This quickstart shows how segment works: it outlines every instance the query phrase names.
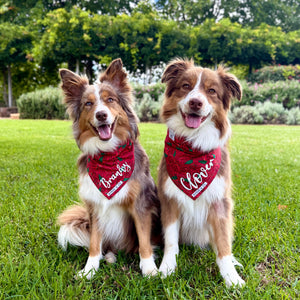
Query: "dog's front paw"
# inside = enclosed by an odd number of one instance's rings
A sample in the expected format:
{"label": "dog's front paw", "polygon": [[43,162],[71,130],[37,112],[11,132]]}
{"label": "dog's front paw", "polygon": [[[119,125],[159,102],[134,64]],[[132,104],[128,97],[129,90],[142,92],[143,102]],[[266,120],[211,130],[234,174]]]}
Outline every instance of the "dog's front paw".
{"label": "dog's front paw", "polygon": [[153,256],[148,257],[150,258],[145,259],[141,258],[140,261],[140,268],[142,272],[143,276],[153,276],[157,275],[158,271],[155,263],[154,260]]}
{"label": "dog's front paw", "polygon": [[217,263],[220,269],[220,272],[225,281],[226,286],[229,287],[233,286],[242,287],[245,283],[245,282],[238,274],[235,268],[234,264],[236,265],[243,266],[237,262],[233,257],[234,256],[226,256],[222,258],[221,259],[217,258]]}
{"label": "dog's front paw", "polygon": [[86,267],[80,271],[75,275],[75,279],[78,279],[85,278],[89,280],[92,279],[92,278],[95,274],[97,270],[93,268],[89,269],[89,271]]}
{"label": "dog's front paw", "polygon": [[99,268],[99,262],[101,258],[102,260],[102,255],[101,255],[93,257],[89,256],[86,264],[83,270],[79,271],[75,277],[76,279],[85,278],[90,280],[95,274],[96,272]]}
{"label": "dog's front paw", "polygon": [[235,273],[228,275],[230,274],[226,274],[224,277],[225,283],[228,288],[234,286],[241,287],[245,285],[245,281],[240,277],[236,271],[235,272]]}
{"label": "dog's front paw", "polygon": [[167,276],[172,274],[175,270],[177,265],[176,260],[176,256],[174,255],[172,256],[164,256],[164,257],[159,269],[159,273],[160,271],[162,275],[162,277],[167,277]]}

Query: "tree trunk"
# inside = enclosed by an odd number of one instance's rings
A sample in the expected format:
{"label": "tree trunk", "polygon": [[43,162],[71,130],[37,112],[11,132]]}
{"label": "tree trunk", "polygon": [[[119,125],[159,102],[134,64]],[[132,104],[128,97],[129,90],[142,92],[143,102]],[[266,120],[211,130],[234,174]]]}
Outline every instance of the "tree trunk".
{"label": "tree trunk", "polygon": [[88,59],[85,65],[86,65],[85,72],[84,72],[87,76],[90,81],[93,81],[94,74],[93,69],[93,64],[92,60]]}
{"label": "tree trunk", "polygon": [[252,73],[253,67],[251,63],[249,65],[249,70],[248,75],[250,75]]}
{"label": "tree trunk", "polygon": [[11,72],[10,65],[8,65],[7,68],[7,74],[8,78],[7,76],[8,82],[8,107],[12,107],[13,101],[12,89],[12,85]]}
{"label": "tree trunk", "polygon": [[214,69],[217,70],[218,68],[218,64],[216,60],[215,63]]}
{"label": "tree trunk", "polygon": [[74,72],[76,68],[76,63],[75,59],[71,57],[68,61],[68,69]]}
{"label": "tree trunk", "polygon": [[8,70],[4,67],[2,68],[3,80],[3,100],[6,105],[8,104],[8,100],[7,87],[7,75],[6,70]]}
{"label": "tree trunk", "polygon": [[150,66],[151,67],[146,67],[146,74],[150,75],[145,79],[149,81],[145,83],[147,84],[145,85],[147,85],[151,84],[152,78],[152,67]]}
{"label": "tree trunk", "polygon": [[79,59],[76,59],[76,74],[78,74],[79,76],[80,70],[80,63]]}

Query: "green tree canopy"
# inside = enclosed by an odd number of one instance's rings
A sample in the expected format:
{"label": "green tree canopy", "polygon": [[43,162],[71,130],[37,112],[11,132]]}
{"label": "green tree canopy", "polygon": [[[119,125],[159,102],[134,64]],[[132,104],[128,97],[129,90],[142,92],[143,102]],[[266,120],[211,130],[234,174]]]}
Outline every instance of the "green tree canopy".
{"label": "green tree canopy", "polygon": [[24,25],[33,22],[38,18],[42,19],[48,12],[56,9],[63,8],[68,11],[71,11],[74,6],[78,7],[85,11],[89,11],[93,13],[103,14],[114,16],[120,13],[125,13],[129,14],[136,6],[141,1],[137,0],[88,0],[90,1],[82,0],[8,0],[0,0],[0,14],[3,21],[7,21]]}
{"label": "green tree canopy", "polygon": [[30,32],[23,26],[16,25],[12,24],[5,22],[7,23],[0,23],[0,67],[2,70],[4,84],[2,85],[5,86],[6,84],[6,77],[7,75],[8,91],[8,100],[7,95],[4,88],[3,95],[4,101],[8,102],[8,106],[12,106],[13,101],[12,88],[11,68],[21,62],[25,62],[27,54],[32,46],[32,36]]}
{"label": "green tree canopy", "polygon": [[204,23],[206,19],[212,19],[219,21],[224,18],[228,18],[233,22],[237,22],[244,26],[250,26],[253,28],[258,26],[262,23],[265,23],[271,26],[279,26],[286,32],[300,29],[300,4],[299,0],[270,0],[264,1],[254,0],[202,0],[196,1],[174,0],[156,0],[156,6],[164,16],[168,17],[171,19],[188,23],[194,25],[198,25]]}
{"label": "green tree canopy", "polygon": [[[81,61],[85,61],[88,66],[93,58],[93,52],[100,50],[101,42],[101,35],[97,36],[93,31],[95,27],[95,18],[102,21],[108,20],[108,16],[102,17],[93,15],[88,12],[74,6],[69,12],[63,8],[57,9],[49,12],[44,19],[39,21],[43,32],[40,40],[36,40],[34,43],[33,56],[42,66],[52,68],[64,62],[68,63],[70,69],[74,69],[74,66]],[[107,22],[102,28],[109,25]]]}
{"label": "green tree canopy", "polygon": [[26,56],[32,46],[32,36],[30,32],[23,26],[14,25],[6,22],[7,23],[0,23],[0,66],[5,66],[26,60]]}
{"label": "green tree canopy", "polygon": [[211,19],[205,21],[203,24],[195,27],[191,30],[191,46],[188,54],[195,57],[197,62],[203,64],[214,64],[222,62],[232,64],[239,64],[250,65],[250,72],[253,67],[257,68],[267,64],[277,63],[282,64],[296,63],[299,61],[300,51],[299,45],[300,37],[300,30],[287,33],[283,32],[280,27],[269,26],[263,23],[254,29],[248,26],[243,26],[238,23],[233,23],[228,19],[222,19],[219,23]]}
{"label": "green tree canopy", "polygon": [[4,89],[10,76],[7,72],[11,73],[21,92],[23,87],[27,90],[39,86],[58,83],[57,71],[61,64],[68,64],[69,69],[84,72],[92,79],[97,65],[108,65],[114,58],[121,57],[127,69],[133,72],[144,72],[163,62],[167,62],[175,57],[192,57],[199,64],[207,66],[223,63],[230,65],[239,64],[250,66],[250,70],[268,64],[297,64],[300,58],[299,0],[270,0],[266,1],[232,0],[203,0],[195,1],[173,0],[143,1],[133,0],[91,1],[73,0],[39,0],[35,1],[7,0],[0,0],[0,64]]}

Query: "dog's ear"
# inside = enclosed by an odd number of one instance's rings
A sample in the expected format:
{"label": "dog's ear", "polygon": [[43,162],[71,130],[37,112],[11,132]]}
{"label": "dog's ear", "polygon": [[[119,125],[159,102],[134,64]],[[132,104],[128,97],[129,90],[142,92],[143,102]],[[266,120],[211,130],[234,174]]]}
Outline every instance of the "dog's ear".
{"label": "dog's ear", "polygon": [[130,91],[130,87],[127,81],[127,73],[124,71],[122,62],[123,61],[119,58],[112,61],[109,66],[104,73],[101,74],[99,79],[101,83],[106,81],[110,83],[121,91],[121,92],[125,92]]}
{"label": "dog's ear", "polygon": [[168,64],[162,76],[161,82],[163,83],[167,83],[171,80],[175,78],[177,78],[178,74],[183,72],[191,66],[193,65],[193,62],[191,61],[180,59],[175,59]]}
{"label": "dog's ear", "polygon": [[130,83],[128,83],[127,74],[124,70],[122,60],[119,58],[112,61],[106,71],[100,75],[99,80],[101,82],[107,82],[111,84],[120,92],[119,97],[120,95],[120,104],[122,108],[126,113],[130,121],[130,126],[132,130],[132,139],[136,139],[139,133],[137,124],[138,120],[133,110],[132,105],[133,102]]}
{"label": "dog's ear", "polygon": [[242,96],[242,89],[241,85],[238,80],[233,74],[227,73],[225,69],[221,66],[220,66],[217,71],[219,76],[220,76],[223,86],[226,92],[224,94],[223,99],[223,103],[225,110],[229,109],[230,105],[230,101],[234,98],[238,100],[241,100]]}
{"label": "dog's ear", "polygon": [[170,97],[175,86],[176,86],[177,80],[180,76],[183,73],[190,67],[194,65],[192,61],[180,59],[175,59],[168,64],[162,76],[161,82],[167,84],[166,94],[169,98]]}
{"label": "dog's ear", "polygon": [[65,69],[60,69],[59,72],[62,82],[61,87],[63,91],[65,96],[64,99],[64,103],[66,104],[68,113],[72,119],[77,119],[79,112],[80,104],[83,92],[85,88],[89,83],[87,77],[83,77],[76,74],[69,70]]}

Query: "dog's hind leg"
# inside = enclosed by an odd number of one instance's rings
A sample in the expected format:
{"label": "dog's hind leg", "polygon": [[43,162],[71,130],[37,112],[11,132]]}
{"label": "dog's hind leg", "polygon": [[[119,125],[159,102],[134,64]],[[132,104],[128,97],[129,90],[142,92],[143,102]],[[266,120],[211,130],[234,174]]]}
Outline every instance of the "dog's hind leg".
{"label": "dog's hind leg", "polygon": [[215,202],[211,205],[209,214],[208,215],[208,222],[211,227],[210,241],[216,253],[217,258],[216,260],[220,270],[220,272],[225,281],[226,285],[229,287],[233,285],[242,286],[245,284],[244,280],[239,276],[235,268],[234,264],[234,260],[231,251],[232,229],[231,199],[224,198],[220,201]]}
{"label": "dog's hind leg", "polygon": [[60,225],[60,229],[58,233],[58,241],[61,247],[66,251],[68,244],[75,246],[79,246],[87,248],[89,247],[90,239],[90,224],[89,215],[86,207],[79,205],[75,205],[68,208],[58,217],[58,224]]}
{"label": "dog's hind leg", "polygon": [[111,251],[107,252],[105,255],[105,259],[107,263],[115,263],[117,259],[116,260],[116,255]]}

